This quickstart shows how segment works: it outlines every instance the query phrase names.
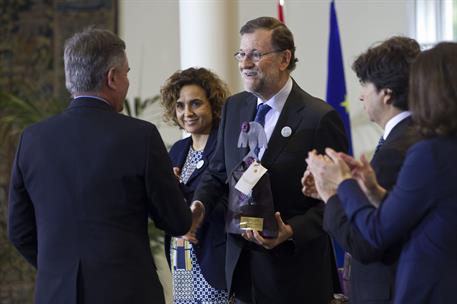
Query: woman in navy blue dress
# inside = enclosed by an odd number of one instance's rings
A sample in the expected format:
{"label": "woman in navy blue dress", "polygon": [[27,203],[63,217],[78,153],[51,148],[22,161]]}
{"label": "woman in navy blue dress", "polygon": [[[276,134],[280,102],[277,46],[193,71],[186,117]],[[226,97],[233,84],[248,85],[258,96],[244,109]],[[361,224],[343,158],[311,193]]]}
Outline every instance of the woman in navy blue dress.
{"label": "woman in navy blue dress", "polygon": [[[455,292],[457,285],[457,87],[457,43],[445,42],[420,54],[412,65],[410,80],[409,106],[418,129],[426,139],[419,142],[410,148],[396,184],[389,194],[378,185],[372,169],[366,160],[357,161],[346,155],[328,149],[326,157],[312,152],[307,160],[310,170],[314,177],[319,194],[324,201],[337,194],[348,217],[370,243],[377,248],[387,248],[396,242],[403,242],[395,280],[394,303],[455,303]],[[374,205],[383,200],[379,208]]]}
{"label": "woman in navy blue dress", "polygon": [[[162,105],[165,111],[164,118],[187,132],[190,136],[175,143],[169,152],[175,174],[179,180],[183,192],[188,203],[192,202],[193,194],[216,146],[217,130],[221,115],[222,105],[228,95],[227,87],[215,74],[204,68],[191,68],[175,73],[169,78],[161,89]],[[166,236],[165,241],[165,251],[172,272],[173,288],[173,301],[180,304],[195,303],[205,303],[224,304],[228,302],[228,293],[225,285],[225,247],[226,237],[224,229],[226,197],[221,197],[222,201],[197,231],[198,244],[192,244],[188,241],[181,238]]]}

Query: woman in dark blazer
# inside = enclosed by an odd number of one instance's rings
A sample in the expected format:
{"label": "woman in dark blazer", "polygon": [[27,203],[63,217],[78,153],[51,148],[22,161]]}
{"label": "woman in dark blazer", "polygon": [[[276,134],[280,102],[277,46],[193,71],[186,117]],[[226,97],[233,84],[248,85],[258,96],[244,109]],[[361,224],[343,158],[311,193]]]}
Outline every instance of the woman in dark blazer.
{"label": "woman in dark blazer", "polygon": [[[420,54],[412,66],[410,80],[410,97],[409,101],[413,120],[426,139],[417,143],[409,150],[395,187],[388,195],[385,190],[378,185],[372,169],[366,161],[357,161],[344,154],[327,149],[327,157],[311,152],[308,161],[310,170],[314,176],[319,193],[325,201],[337,193],[348,217],[372,245],[378,248],[387,248],[397,241],[403,241],[402,251],[399,259],[395,282],[394,303],[455,303],[455,292],[457,281],[457,109],[457,43],[439,43],[433,48]],[[377,209],[373,204],[381,200],[385,200]]]}
{"label": "woman in dark blazer", "polygon": [[[190,205],[195,190],[207,166],[216,146],[217,128],[220,120],[222,105],[228,94],[225,84],[213,73],[203,68],[191,68],[174,73],[161,89],[162,105],[165,111],[165,120],[172,122],[191,135],[175,143],[169,153],[175,174],[179,180],[182,192]],[[173,303],[195,303],[206,302],[215,304],[228,302],[228,293],[226,289],[224,265],[225,266],[226,235],[224,230],[226,197],[222,196],[222,202],[197,231],[198,244],[192,244],[184,239],[176,238],[166,235],[165,240],[165,252],[172,272],[173,284]]]}

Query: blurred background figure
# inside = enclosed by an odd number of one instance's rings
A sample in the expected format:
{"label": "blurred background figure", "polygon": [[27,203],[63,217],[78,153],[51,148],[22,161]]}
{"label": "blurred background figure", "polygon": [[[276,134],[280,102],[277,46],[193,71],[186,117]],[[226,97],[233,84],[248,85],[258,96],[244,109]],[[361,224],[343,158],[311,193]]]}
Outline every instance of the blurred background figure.
{"label": "blurred background figure", "polygon": [[[337,153],[330,149],[326,150],[327,156],[310,153],[308,160],[310,170],[314,176],[319,194],[327,202],[336,192],[349,219],[375,248],[384,249],[399,241],[403,242],[395,280],[394,303],[451,303],[455,298],[455,288],[457,279],[457,189],[454,184],[457,179],[457,101],[457,43],[445,42],[421,53],[413,64],[411,70],[409,103],[413,119],[419,131],[426,138],[410,148],[398,178],[398,182],[390,193],[378,184],[372,168],[365,159],[357,161],[342,153]],[[384,200],[378,209],[374,206]]]}
{"label": "blurred background figure", "polygon": [[[176,177],[179,179],[182,191],[189,205],[192,201],[193,193],[209,163],[216,146],[217,132],[220,119],[222,106],[228,94],[227,86],[215,74],[204,68],[191,68],[175,73],[167,80],[161,90],[162,104],[165,112],[164,117],[166,121],[170,121],[191,135],[175,143],[169,152]],[[176,238],[166,235],[165,242],[165,253],[172,271],[173,289],[173,303],[228,303],[228,296],[225,280],[225,265],[226,235],[224,230],[225,218],[226,195],[222,195],[217,208],[205,220],[196,233],[198,244],[193,244],[182,238]]]}

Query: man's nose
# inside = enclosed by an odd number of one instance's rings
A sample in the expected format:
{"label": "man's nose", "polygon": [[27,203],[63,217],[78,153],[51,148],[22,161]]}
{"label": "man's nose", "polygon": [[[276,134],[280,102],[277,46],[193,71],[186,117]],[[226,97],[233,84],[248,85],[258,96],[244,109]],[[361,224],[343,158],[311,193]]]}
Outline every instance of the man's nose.
{"label": "man's nose", "polygon": [[255,64],[252,59],[251,56],[247,55],[246,55],[239,63],[240,68],[249,68],[254,66]]}

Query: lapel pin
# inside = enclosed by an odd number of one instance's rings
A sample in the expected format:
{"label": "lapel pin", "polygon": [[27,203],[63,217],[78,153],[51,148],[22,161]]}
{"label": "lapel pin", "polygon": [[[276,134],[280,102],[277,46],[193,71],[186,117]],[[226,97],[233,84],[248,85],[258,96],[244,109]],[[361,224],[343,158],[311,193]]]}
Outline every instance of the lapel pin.
{"label": "lapel pin", "polygon": [[288,137],[292,134],[292,131],[290,127],[288,126],[286,126],[281,129],[281,134],[282,136],[287,138]]}
{"label": "lapel pin", "polygon": [[202,167],[204,164],[204,160],[201,160],[197,162],[196,168],[198,169],[202,168]]}

